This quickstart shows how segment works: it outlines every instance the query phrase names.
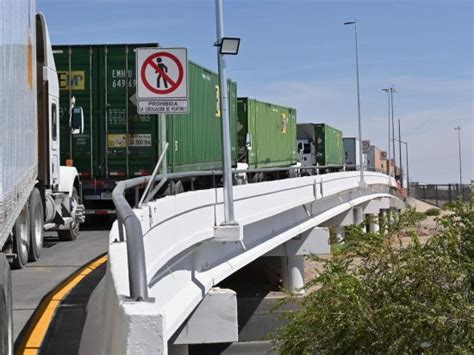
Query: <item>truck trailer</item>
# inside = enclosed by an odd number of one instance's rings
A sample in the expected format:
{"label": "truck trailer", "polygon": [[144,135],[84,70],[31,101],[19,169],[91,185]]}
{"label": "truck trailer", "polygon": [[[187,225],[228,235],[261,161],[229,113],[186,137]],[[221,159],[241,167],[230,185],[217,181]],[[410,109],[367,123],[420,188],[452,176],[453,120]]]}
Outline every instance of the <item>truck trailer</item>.
{"label": "truck trailer", "polygon": [[[12,354],[13,350],[10,267],[21,268],[29,261],[35,261],[40,257],[44,230],[55,230],[61,240],[75,240],[79,235],[79,225],[84,219],[84,210],[80,200],[81,188],[78,171],[72,166],[60,166],[59,97],[59,83],[44,14],[36,14],[35,0],[0,0],[0,22],[2,26],[0,33],[0,98],[1,102],[0,119],[0,354]],[[82,130],[82,108],[73,106],[69,120],[75,133]]]}
{"label": "truck trailer", "polygon": [[382,172],[386,172],[387,170],[387,164],[386,166],[387,160],[383,160],[384,156],[382,150],[377,147],[373,145],[370,145],[369,149],[366,154],[367,156],[367,169],[370,171]]}
{"label": "truck trailer", "polygon": [[260,168],[283,167],[294,165],[297,161],[296,156],[296,109],[242,97],[238,99],[238,137],[239,155],[238,162],[247,164],[248,168]]}
{"label": "truck trailer", "polygon": [[[86,214],[91,215],[114,215],[115,211],[111,199],[111,193],[118,181],[139,176],[151,175],[161,151],[161,127],[158,115],[138,115],[136,104],[136,49],[143,47],[158,47],[159,43],[136,43],[131,44],[77,45],[58,45],[53,47],[59,77],[60,91],[60,122],[67,123],[69,102],[72,97],[83,107],[85,120],[84,133],[73,135],[64,125],[61,131],[61,163],[73,162],[81,176]],[[190,114],[167,116],[167,140],[169,144],[167,155],[168,173],[205,170],[222,170],[221,118],[218,75],[189,60],[188,69],[190,104]],[[235,167],[237,154],[236,142],[237,114],[237,84],[229,80],[229,106],[232,140],[232,159]],[[177,192],[191,184],[189,180],[176,182],[172,190]],[[207,185],[204,177],[192,184],[203,186]]]}
{"label": "truck trailer", "polygon": [[354,137],[344,137],[343,139],[344,155],[345,153],[344,159],[345,159],[344,163],[347,167],[346,166],[346,170],[355,170],[360,168],[360,160],[359,153],[360,149],[359,140]]}

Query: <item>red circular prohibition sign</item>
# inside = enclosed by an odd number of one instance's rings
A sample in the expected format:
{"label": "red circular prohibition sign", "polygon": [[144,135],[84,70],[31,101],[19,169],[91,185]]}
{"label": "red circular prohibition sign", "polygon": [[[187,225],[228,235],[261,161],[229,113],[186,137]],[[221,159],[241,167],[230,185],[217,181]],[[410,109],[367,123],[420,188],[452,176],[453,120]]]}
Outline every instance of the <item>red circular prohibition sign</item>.
{"label": "red circular prohibition sign", "polygon": [[[181,63],[177,57],[170,53],[166,52],[158,52],[151,55],[146,59],[142,65],[141,70],[141,78],[143,83],[147,89],[154,93],[159,94],[167,94],[172,92],[176,90],[180,85],[183,79],[184,73],[183,67]],[[178,77],[176,81],[172,80],[157,64],[152,61],[159,57],[166,57],[170,59],[177,65],[178,71]],[[170,87],[166,89],[159,89],[148,82],[146,76],[146,69],[149,64],[152,68],[160,74],[170,85]]]}

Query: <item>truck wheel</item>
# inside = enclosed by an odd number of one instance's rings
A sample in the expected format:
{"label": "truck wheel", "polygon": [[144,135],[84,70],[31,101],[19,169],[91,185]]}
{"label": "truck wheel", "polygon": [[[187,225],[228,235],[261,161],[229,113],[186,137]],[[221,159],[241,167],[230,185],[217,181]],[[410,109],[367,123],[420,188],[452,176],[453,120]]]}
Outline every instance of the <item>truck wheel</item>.
{"label": "truck wheel", "polygon": [[[71,223],[70,228],[71,229],[65,230],[58,230],[58,236],[61,241],[72,241],[77,239],[80,233],[79,230],[79,224],[76,220],[75,217]],[[71,211],[74,211],[75,206],[79,204],[79,195],[76,188],[73,188],[71,199],[70,198],[71,205],[70,207]]]}
{"label": "truck wheel", "polygon": [[0,253],[0,325],[0,354],[13,354],[13,333],[12,310],[11,279],[10,267],[5,257],[5,255]]}
{"label": "truck wheel", "polygon": [[179,194],[184,192],[184,187],[181,181],[178,180],[176,183],[175,182],[173,194]]}
{"label": "truck wheel", "polygon": [[29,261],[36,261],[39,259],[43,245],[43,238],[44,218],[43,207],[41,197],[39,190],[36,187],[32,192],[30,196],[29,208],[30,218],[30,240]]}
{"label": "truck wheel", "polygon": [[165,196],[169,196],[173,194],[174,194],[175,188],[175,183],[174,181],[170,181],[164,185],[167,187],[164,190],[162,194],[163,198]]}
{"label": "truck wheel", "polygon": [[16,255],[12,262],[12,268],[17,269],[21,269],[26,264],[28,260],[30,235],[29,226],[30,226],[29,219],[29,210],[27,204],[22,210],[20,214],[15,223],[13,231],[13,250]]}

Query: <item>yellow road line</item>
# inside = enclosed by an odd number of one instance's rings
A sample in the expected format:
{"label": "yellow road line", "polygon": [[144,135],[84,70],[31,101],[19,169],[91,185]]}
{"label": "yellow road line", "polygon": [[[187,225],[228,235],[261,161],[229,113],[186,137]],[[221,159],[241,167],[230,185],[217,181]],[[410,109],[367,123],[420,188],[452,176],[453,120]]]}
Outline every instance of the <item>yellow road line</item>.
{"label": "yellow road line", "polygon": [[82,268],[53,290],[40,304],[34,314],[28,330],[21,344],[15,353],[17,355],[35,355],[39,353],[41,346],[53,319],[57,309],[63,300],[69,293],[76,286],[87,276],[107,261],[107,254],[93,261]]}

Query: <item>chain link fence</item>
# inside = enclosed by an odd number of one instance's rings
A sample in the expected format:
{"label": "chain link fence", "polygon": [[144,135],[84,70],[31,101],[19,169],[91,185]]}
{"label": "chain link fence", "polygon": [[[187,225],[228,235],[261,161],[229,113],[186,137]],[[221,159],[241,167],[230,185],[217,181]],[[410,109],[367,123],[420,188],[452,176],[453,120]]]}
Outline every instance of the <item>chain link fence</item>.
{"label": "chain link fence", "polygon": [[433,184],[415,183],[417,182],[410,183],[410,195],[413,197],[436,206],[441,207],[446,203],[460,199],[466,202],[470,201],[470,197],[474,182],[472,180],[470,184]]}

